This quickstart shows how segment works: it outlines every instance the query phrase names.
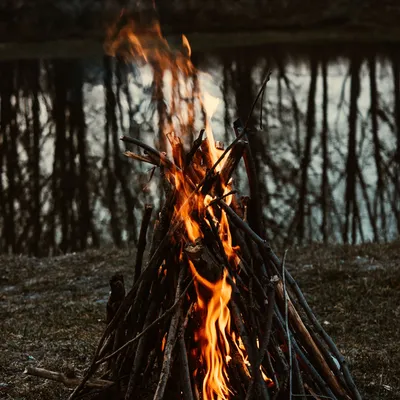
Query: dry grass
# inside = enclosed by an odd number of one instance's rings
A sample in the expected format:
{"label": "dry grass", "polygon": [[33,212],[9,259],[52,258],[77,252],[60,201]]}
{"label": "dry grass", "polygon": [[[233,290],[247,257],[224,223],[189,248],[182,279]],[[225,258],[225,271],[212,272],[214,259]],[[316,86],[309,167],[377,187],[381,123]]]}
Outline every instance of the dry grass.
{"label": "dry grass", "polygon": [[[110,249],[102,251],[90,251],[80,254],[39,260],[25,257],[0,257],[0,377],[0,398],[11,399],[61,399],[67,396],[68,391],[59,384],[23,375],[22,371],[28,365],[66,372],[72,368],[80,375],[89,362],[104,326],[105,307],[108,291],[108,280],[115,271],[121,271],[127,277],[131,276],[133,258],[127,251]],[[340,246],[315,246],[288,250],[288,259],[293,265],[292,270],[312,307],[349,361],[354,375],[365,399],[399,399],[400,385],[400,346],[397,341],[400,336],[400,242],[386,245]]]}
{"label": "dry grass", "polygon": [[287,256],[297,265],[293,269],[293,274],[299,283],[312,308],[349,362],[354,377],[365,400],[394,399],[400,398],[400,270],[400,242],[382,245],[370,244],[358,246],[314,246],[290,250]]}

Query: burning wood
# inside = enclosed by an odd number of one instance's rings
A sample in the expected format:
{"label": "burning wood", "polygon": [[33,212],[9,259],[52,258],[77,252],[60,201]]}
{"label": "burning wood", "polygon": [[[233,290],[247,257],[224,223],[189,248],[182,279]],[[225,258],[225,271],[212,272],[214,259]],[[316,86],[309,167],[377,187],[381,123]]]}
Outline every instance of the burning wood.
{"label": "burning wood", "polygon": [[[204,155],[204,147],[195,144],[187,155],[181,145],[173,160],[137,140],[121,138],[143,148],[161,163],[169,189],[166,201],[153,231],[153,240],[147,265],[139,274],[137,270],[134,285],[125,296],[121,276],[112,279],[113,290],[109,302],[108,325],[100,341],[90,368],[70,398],[86,393],[96,398],[93,386],[85,383],[101,379],[114,384],[120,397],[126,399],[146,398],[161,399],[173,398],[210,400],[215,399],[265,399],[290,398],[292,394],[301,398],[325,396],[334,399],[361,399],[344,359],[316,319],[296,283],[264,238],[239,216],[230,205],[234,196],[230,191],[230,179],[245,150],[245,143],[237,139],[222,158],[222,152]],[[189,176],[188,167],[200,159],[197,171],[202,171],[202,175]],[[210,168],[203,168],[210,158],[214,164]],[[339,361],[340,369],[332,361],[333,356]],[[151,210],[148,206],[145,216],[147,220]],[[219,159],[225,160],[222,165],[215,165]],[[240,209],[247,203],[236,202]],[[142,248],[138,255],[141,266]],[[134,160],[146,162],[138,156]]]}

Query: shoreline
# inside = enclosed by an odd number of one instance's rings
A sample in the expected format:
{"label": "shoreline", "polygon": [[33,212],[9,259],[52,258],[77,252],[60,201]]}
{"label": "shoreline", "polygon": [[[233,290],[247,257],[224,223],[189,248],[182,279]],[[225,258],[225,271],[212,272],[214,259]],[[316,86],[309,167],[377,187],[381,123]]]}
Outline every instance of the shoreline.
{"label": "shoreline", "polygon": [[[205,33],[195,32],[186,34],[193,52],[203,52],[237,48],[250,48],[266,46],[285,46],[316,47],[337,46],[341,47],[362,46],[379,46],[380,51],[386,50],[396,52],[396,48],[400,43],[400,30],[371,32],[359,31],[343,31],[337,29],[333,30],[269,30],[215,33]],[[25,40],[10,42],[0,42],[0,60],[36,59],[41,58],[84,58],[100,56],[104,55],[103,43],[104,39],[99,33],[95,34],[89,32],[87,38],[71,38],[42,41],[29,41]],[[140,37],[145,46],[156,47],[158,43],[157,39],[144,37]],[[181,35],[171,35],[164,35],[168,43],[180,43]]]}

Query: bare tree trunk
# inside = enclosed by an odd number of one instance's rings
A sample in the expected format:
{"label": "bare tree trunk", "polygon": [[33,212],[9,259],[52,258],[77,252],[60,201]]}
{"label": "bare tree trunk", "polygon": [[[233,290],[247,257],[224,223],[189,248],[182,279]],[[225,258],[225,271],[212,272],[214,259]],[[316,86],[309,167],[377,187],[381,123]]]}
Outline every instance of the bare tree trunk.
{"label": "bare tree trunk", "polygon": [[323,114],[321,138],[322,146],[322,155],[323,159],[322,168],[321,197],[322,220],[321,231],[324,243],[328,243],[328,215],[329,193],[329,186],[328,175],[329,165],[328,142],[328,94],[327,71],[327,61],[323,59],[322,66],[323,97],[322,102]]}
{"label": "bare tree trunk", "polygon": [[318,70],[318,66],[317,61],[311,58],[310,70],[311,76],[308,98],[308,104],[306,124],[307,130],[303,158],[301,164],[301,184],[298,205],[297,232],[300,243],[302,243],[304,238],[305,216],[305,210],[308,192],[308,170],[311,159],[311,150],[312,142],[315,132],[315,105],[316,85]]}
{"label": "bare tree trunk", "polygon": [[[252,72],[254,63],[252,59],[249,59],[249,55],[245,52],[239,51],[237,65],[237,75],[234,79],[236,84],[235,88],[236,106],[238,115],[244,122],[248,122],[248,128],[253,128],[258,123],[254,112],[250,115],[251,108],[255,98],[253,91]],[[248,218],[250,226],[261,236],[265,235],[263,226],[263,222],[260,218],[263,214],[261,204],[265,203],[262,197],[265,191],[260,190],[260,183],[266,181],[266,175],[256,179],[250,185],[250,190],[254,193],[250,193],[251,198],[248,209]],[[250,150],[249,161],[253,162],[255,171],[261,171],[260,164],[260,155],[264,147],[259,136],[249,134],[247,138]]]}
{"label": "bare tree trunk", "polygon": [[[359,76],[361,63],[359,59],[356,57],[351,60],[350,71],[351,80],[350,99],[350,109],[348,121],[349,125],[348,150],[346,165],[346,180],[345,203],[345,224],[343,234],[343,242],[348,244],[349,240],[350,216],[356,212],[356,175],[357,161],[356,146],[357,122],[358,108],[357,103],[360,92],[360,78]],[[356,220],[354,217],[351,228],[352,236],[352,242],[356,243]]]}
{"label": "bare tree trunk", "polygon": [[[67,79],[69,72],[69,68],[65,65],[64,61],[54,60],[54,80],[55,94],[53,104],[56,134],[53,173],[53,190],[54,210],[55,218],[58,213],[60,217],[62,237],[60,247],[61,252],[67,251],[69,244],[69,206],[68,201],[69,197],[70,183],[68,183],[68,173],[67,169],[68,155],[68,143],[66,135],[67,126],[66,121],[67,95]],[[56,229],[57,221],[56,220],[53,230]],[[55,230],[53,234],[55,239]]]}
{"label": "bare tree trunk", "polygon": [[16,190],[16,176],[15,178],[17,160],[16,141],[17,129],[12,102],[13,89],[15,76],[13,65],[9,62],[2,64],[2,74],[0,82],[1,88],[0,123],[0,129],[3,140],[2,147],[5,158],[7,185],[6,196],[2,195],[4,204],[4,226],[3,233],[5,244],[5,252],[16,252],[16,238],[15,225],[16,212],[15,208]]}
{"label": "bare tree trunk", "polygon": [[[128,238],[129,241],[137,242],[137,228],[136,226],[137,222],[134,213],[137,201],[137,197],[132,195],[130,188],[131,185],[128,181],[129,174],[131,169],[131,164],[126,157],[122,157],[122,152],[120,148],[120,143],[118,135],[118,125],[113,135],[113,138],[115,173],[120,183],[124,198],[126,210]],[[117,90],[120,91],[124,76],[120,75],[124,72],[121,68],[123,62],[119,60],[117,67]],[[119,106],[123,113],[122,105],[119,105]]]}
{"label": "bare tree trunk", "polygon": [[77,181],[77,191],[78,219],[77,245],[80,250],[86,249],[89,233],[93,224],[92,217],[92,211],[90,208],[89,181],[89,167],[87,158],[86,141],[86,125],[84,112],[83,95],[83,70],[80,62],[76,62],[73,69],[72,94],[72,101],[70,107],[70,119],[74,129],[73,133],[77,148],[73,151],[79,156],[79,163]]}
{"label": "bare tree trunk", "polygon": [[[370,81],[370,92],[371,104],[370,108],[372,129],[374,148],[374,154],[377,177],[377,184],[374,205],[374,216],[376,220],[380,220],[382,225],[382,232],[386,237],[386,217],[385,210],[384,187],[381,153],[381,146],[378,134],[378,119],[377,115],[378,105],[378,95],[376,81],[376,62],[374,57],[369,59]],[[378,242],[380,238],[375,226],[374,235],[374,241]],[[378,204],[380,200],[380,218],[378,218]],[[387,240],[385,236],[383,240]]]}
{"label": "bare tree trunk", "polygon": [[31,66],[32,86],[32,105],[33,127],[33,138],[31,158],[32,184],[32,214],[33,234],[30,243],[30,252],[36,256],[38,256],[40,247],[42,230],[41,219],[41,204],[40,199],[41,193],[40,178],[40,139],[41,135],[40,118],[40,109],[39,96],[40,86],[39,82],[40,74],[40,61],[33,61]]}
{"label": "bare tree trunk", "polygon": [[394,84],[394,99],[395,97],[394,111],[396,128],[397,140],[397,147],[395,156],[396,168],[394,176],[396,177],[394,182],[394,199],[393,203],[398,206],[397,207],[396,219],[397,223],[397,234],[400,235],[400,170],[400,71],[399,60],[398,56],[394,56],[392,61],[392,65]]}
{"label": "bare tree trunk", "polygon": [[152,101],[156,103],[157,108],[158,118],[158,134],[159,148],[163,151],[167,151],[167,141],[165,133],[165,125],[167,121],[168,117],[167,112],[167,108],[166,104],[164,100],[164,94],[163,90],[164,86],[163,82],[164,74],[160,66],[156,63],[152,64],[154,77],[153,80],[153,96]]}
{"label": "bare tree trunk", "polygon": [[[301,156],[301,145],[300,138],[301,134],[300,119],[300,113],[292,86],[286,74],[284,64],[281,56],[278,56],[276,60],[277,65],[279,72],[279,83],[282,78],[285,83],[285,85],[290,94],[292,106],[294,122],[295,126],[295,149],[297,157],[300,158]],[[282,111],[279,111],[280,119],[283,119],[282,114],[281,116]],[[279,107],[282,108],[282,103],[281,105],[282,100],[280,99]]]}
{"label": "bare tree trunk", "polygon": [[116,104],[112,86],[112,77],[113,75],[111,61],[110,57],[104,56],[104,63],[105,68],[104,77],[105,97],[106,111],[105,134],[106,138],[105,142],[104,161],[103,166],[107,173],[106,194],[108,206],[110,214],[112,235],[114,243],[118,246],[121,246],[122,242],[120,225],[118,217],[116,199],[115,200],[116,182],[116,178],[111,168],[110,163],[111,154],[110,149],[110,139],[113,135],[117,135],[118,131],[115,112]]}

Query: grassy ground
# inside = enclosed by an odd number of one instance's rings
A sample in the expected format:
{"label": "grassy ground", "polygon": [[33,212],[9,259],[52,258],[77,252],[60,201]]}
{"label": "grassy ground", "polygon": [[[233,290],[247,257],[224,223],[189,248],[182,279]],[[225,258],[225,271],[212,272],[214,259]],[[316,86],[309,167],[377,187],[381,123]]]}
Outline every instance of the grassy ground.
{"label": "grassy ground", "polygon": [[[40,260],[24,257],[0,257],[0,355],[0,398],[11,399],[45,399],[65,398],[69,392],[60,384],[22,375],[23,370],[28,365],[66,372],[73,369],[80,375],[89,362],[95,346],[103,329],[109,277],[118,270],[128,278],[132,271],[133,257],[128,251],[109,249]],[[365,399],[400,399],[400,325],[398,321],[400,314],[400,242],[385,245],[339,246],[314,246],[289,250],[288,256],[293,274],[297,279],[312,307],[349,361],[352,371]]]}

